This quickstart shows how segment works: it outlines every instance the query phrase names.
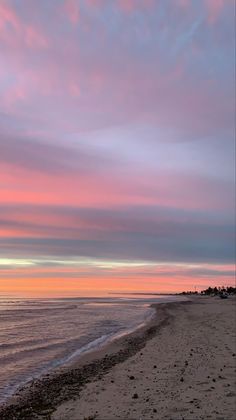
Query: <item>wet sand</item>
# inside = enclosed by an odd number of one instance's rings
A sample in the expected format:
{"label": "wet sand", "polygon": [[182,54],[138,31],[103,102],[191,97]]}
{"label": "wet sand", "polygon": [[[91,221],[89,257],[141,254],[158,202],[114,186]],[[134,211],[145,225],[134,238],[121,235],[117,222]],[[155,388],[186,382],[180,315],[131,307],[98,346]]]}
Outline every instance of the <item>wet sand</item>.
{"label": "wet sand", "polygon": [[73,366],[61,369],[36,381],[12,398],[0,412],[1,420],[22,419],[36,419],[68,420],[98,419],[102,420],[125,419],[215,419],[234,420],[236,407],[236,311],[236,301],[234,297],[224,300],[217,298],[193,297],[190,302],[161,304],[156,306],[157,316],[149,325],[127,337],[123,337],[100,351],[86,356]]}

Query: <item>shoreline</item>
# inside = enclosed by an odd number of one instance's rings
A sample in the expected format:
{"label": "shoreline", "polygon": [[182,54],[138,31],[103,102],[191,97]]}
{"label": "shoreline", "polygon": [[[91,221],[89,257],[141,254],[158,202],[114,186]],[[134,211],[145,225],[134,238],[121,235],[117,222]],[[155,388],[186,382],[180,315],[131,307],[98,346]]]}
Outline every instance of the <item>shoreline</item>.
{"label": "shoreline", "polygon": [[83,355],[78,362],[57,369],[53,372],[31,383],[10,399],[0,410],[0,420],[34,419],[61,420],[75,420],[94,419],[98,420],[129,419],[193,419],[233,420],[236,404],[235,380],[236,376],[236,341],[235,297],[226,300],[204,297],[191,297],[191,300],[185,301],[154,304],[156,311],[156,317],[143,327],[126,336],[116,340],[96,351]]}
{"label": "shoreline", "polygon": [[[106,373],[115,365],[124,361],[142,349],[145,345],[147,340],[151,339],[157,332],[169,322],[171,317],[167,312],[168,306],[187,304],[192,302],[189,300],[183,300],[164,303],[154,303],[149,306],[156,311],[151,318],[143,325],[109,342],[98,348],[80,355],[79,359],[58,367],[40,377],[28,382],[21,387],[0,406],[0,416],[1,420],[22,419],[31,419],[35,418],[39,415],[43,418],[54,412],[56,406],[67,400],[70,397],[78,396],[78,392],[82,389],[87,382],[97,378]],[[67,390],[66,388],[72,386],[73,389]],[[58,392],[63,395],[58,397]]]}

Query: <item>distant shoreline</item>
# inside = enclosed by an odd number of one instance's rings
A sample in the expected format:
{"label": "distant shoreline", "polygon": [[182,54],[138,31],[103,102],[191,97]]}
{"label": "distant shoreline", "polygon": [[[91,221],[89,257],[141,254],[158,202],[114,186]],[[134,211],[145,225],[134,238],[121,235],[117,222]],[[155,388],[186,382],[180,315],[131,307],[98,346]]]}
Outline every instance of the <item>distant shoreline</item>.
{"label": "distant shoreline", "polygon": [[180,295],[180,293],[158,293],[142,292],[125,292],[127,293],[119,292],[110,292],[107,294],[112,295],[138,295],[155,296],[173,296]]}

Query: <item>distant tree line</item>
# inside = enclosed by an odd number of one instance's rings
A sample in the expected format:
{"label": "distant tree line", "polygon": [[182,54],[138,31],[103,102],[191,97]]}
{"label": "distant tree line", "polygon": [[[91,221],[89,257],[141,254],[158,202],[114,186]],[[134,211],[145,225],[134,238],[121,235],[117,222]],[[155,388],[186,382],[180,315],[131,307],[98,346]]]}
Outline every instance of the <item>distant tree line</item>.
{"label": "distant tree line", "polygon": [[[227,287],[223,286],[221,287],[209,287],[206,289],[201,291],[200,294],[202,295],[222,295],[222,293],[226,293],[230,295],[235,295],[236,293],[236,287],[229,286]],[[186,295],[190,295],[199,294],[197,291],[185,291],[179,294]]]}
{"label": "distant tree line", "polygon": [[236,294],[236,287],[229,286],[227,287],[221,286],[223,287],[218,287],[211,288],[213,287],[209,287],[206,289],[201,291],[201,294],[208,295],[221,295],[223,293],[227,293],[233,295],[231,294]]}

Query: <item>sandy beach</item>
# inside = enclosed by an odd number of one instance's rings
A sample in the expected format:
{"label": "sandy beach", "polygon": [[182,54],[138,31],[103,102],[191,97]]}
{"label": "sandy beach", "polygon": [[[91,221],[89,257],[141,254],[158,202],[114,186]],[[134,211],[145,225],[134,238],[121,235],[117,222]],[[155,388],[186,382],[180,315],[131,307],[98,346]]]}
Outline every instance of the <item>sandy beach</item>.
{"label": "sandy beach", "polygon": [[210,419],[235,420],[236,400],[236,302],[234,296],[222,301],[219,297],[191,297],[190,302],[161,304],[156,307],[157,314],[155,320],[144,328],[115,342],[98,352],[87,355],[76,365],[58,370],[26,387],[10,400],[0,411],[1,420],[42,418],[55,420],[114,419]]}

